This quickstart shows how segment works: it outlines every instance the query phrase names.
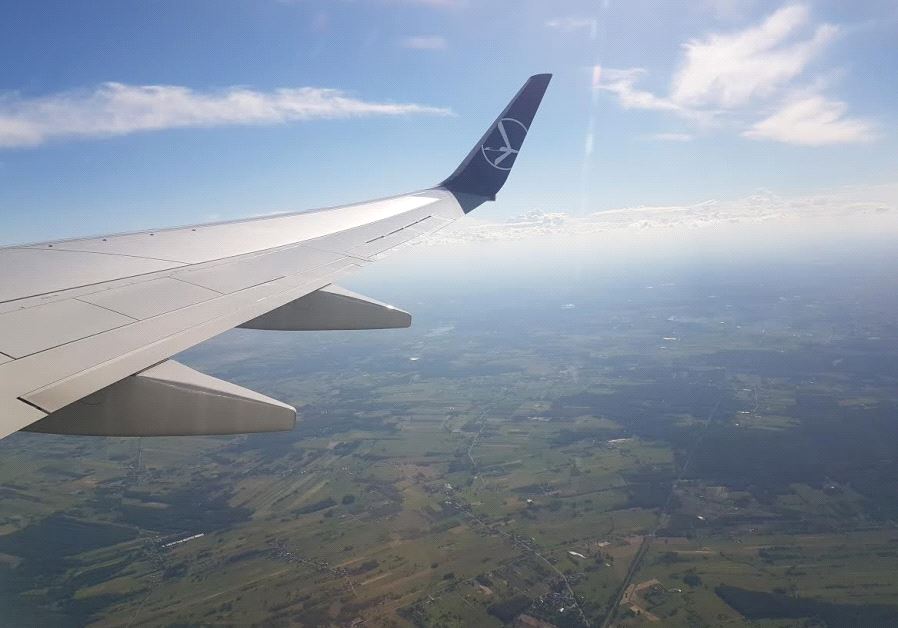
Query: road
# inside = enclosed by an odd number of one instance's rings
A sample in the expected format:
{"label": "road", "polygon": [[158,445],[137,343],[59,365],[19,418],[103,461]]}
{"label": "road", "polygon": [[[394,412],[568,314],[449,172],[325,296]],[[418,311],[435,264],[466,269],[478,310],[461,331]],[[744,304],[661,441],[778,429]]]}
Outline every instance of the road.
{"label": "road", "polygon": [[[461,510],[471,519],[480,525],[486,528],[492,533],[497,533],[512,541],[515,546],[528,552],[545,563],[562,581],[571,599],[575,601],[577,610],[584,624],[587,628],[591,625],[577,598],[570,583],[565,574],[558,569],[555,565],[544,556],[529,542],[522,542],[517,536],[491,526],[474,514],[470,504],[465,503],[466,508]],[[487,424],[486,417],[488,411],[497,406],[499,402],[495,402],[489,410],[484,410],[479,418],[481,425],[479,430],[472,440],[467,452],[472,467],[471,473],[477,475],[476,463],[473,457],[473,452]],[[452,497],[459,502],[463,499],[459,494]],[[502,394],[506,393],[508,389],[503,389]]]}
{"label": "road", "polygon": [[600,627],[605,628],[610,627],[625,593],[633,578],[641,566],[642,561],[647,553],[657,533],[667,522],[673,500],[675,488],[684,475],[691,463],[696,452],[704,438],[707,428],[713,421],[719,407],[721,398],[719,398],[710,412],[701,433],[692,446],[683,465],[671,485],[670,491],[660,513],[657,524],[648,535],[644,537],[640,546],[629,566],[624,580],[617,591],[614,599]]}

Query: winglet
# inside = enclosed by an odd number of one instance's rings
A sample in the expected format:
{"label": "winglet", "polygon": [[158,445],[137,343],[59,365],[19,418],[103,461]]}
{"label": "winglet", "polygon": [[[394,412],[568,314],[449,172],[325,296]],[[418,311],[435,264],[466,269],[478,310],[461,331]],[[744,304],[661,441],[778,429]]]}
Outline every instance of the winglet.
{"label": "winglet", "polygon": [[451,176],[439,185],[457,195],[479,197],[483,200],[493,200],[505,182],[514,163],[552,76],[551,74],[537,74],[528,80]]}

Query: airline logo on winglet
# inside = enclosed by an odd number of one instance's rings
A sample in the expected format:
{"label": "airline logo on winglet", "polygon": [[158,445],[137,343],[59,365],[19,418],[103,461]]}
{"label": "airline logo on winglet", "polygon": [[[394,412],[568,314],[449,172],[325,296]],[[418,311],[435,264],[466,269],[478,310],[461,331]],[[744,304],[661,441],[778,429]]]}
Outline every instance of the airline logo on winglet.
{"label": "airline logo on winglet", "polygon": [[513,118],[501,118],[481,148],[481,152],[488,163],[496,169],[506,171],[511,170],[528,130],[524,124]]}

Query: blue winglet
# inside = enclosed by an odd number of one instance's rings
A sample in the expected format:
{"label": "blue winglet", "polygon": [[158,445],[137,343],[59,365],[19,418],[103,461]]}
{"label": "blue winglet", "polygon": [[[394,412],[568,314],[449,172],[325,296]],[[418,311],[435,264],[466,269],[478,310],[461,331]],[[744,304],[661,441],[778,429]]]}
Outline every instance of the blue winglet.
{"label": "blue winglet", "polygon": [[[530,77],[501,114],[450,177],[439,185],[457,196],[479,198],[481,202],[494,199],[496,194],[503,186],[518,155],[531,124],[552,76],[551,74],[540,74]],[[481,204],[474,202],[473,206]]]}

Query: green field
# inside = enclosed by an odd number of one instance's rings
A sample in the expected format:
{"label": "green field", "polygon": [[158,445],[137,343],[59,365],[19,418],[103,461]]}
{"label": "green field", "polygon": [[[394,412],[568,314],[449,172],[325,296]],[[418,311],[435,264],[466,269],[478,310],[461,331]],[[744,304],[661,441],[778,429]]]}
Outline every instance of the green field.
{"label": "green field", "polygon": [[102,439],[19,434],[0,442],[0,595],[8,625],[95,625],[500,626],[700,626],[887,625],[898,616],[898,529],[897,332],[886,304],[858,312],[849,277],[832,292],[796,294],[794,285],[765,281],[726,287],[609,291],[581,296],[582,308],[561,310],[543,294],[510,316],[501,302],[446,325],[439,300],[409,333],[266,335],[238,332],[198,348],[183,358],[199,368],[291,402],[299,408],[301,423],[292,433],[210,438]]}

